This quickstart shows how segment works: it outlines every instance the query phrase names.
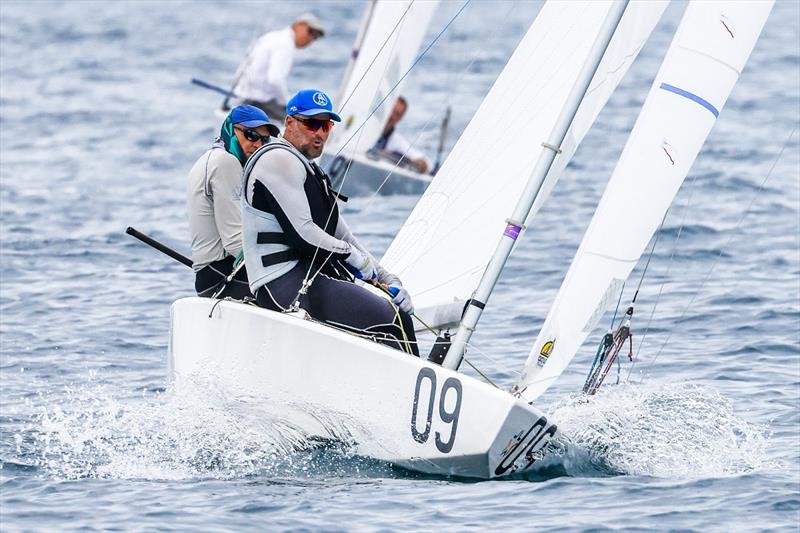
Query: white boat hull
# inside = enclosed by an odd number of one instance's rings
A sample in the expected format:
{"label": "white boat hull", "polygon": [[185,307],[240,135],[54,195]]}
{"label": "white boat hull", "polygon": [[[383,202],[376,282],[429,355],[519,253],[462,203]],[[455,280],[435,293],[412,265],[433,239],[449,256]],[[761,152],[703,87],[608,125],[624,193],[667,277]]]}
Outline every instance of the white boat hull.
{"label": "white boat hull", "polygon": [[310,438],[336,438],[344,433],[352,438],[355,454],[389,462],[419,472],[486,479],[520,472],[532,466],[536,454],[556,432],[556,427],[541,412],[507,393],[467,376],[392,349],[303,318],[297,314],[282,314],[239,303],[192,297],[176,301],[172,306],[169,365],[176,389],[195,376],[211,376],[222,390],[249,401],[279,400],[287,405],[284,415]]}
{"label": "white boat hull", "polygon": [[329,173],[334,189],[338,191],[344,177],[344,183],[341,189],[341,193],[347,196],[369,196],[376,193],[383,195],[394,195],[398,194],[421,195],[432,180],[432,176],[428,174],[422,174],[379,158],[374,159],[366,155],[353,156],[348,170],[347,158],[335,158],[327,154],[323,154],[321,160],[322,167]]}

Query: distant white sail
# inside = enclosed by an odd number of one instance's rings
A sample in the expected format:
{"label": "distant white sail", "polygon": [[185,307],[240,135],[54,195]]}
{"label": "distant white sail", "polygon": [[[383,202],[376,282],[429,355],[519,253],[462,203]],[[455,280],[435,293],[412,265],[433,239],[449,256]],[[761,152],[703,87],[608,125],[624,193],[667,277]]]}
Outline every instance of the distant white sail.
{"label": "distant white sail", "polygon": [[[336,104],[341,107],[342,124],[334,129],[326,149],[327,153],[334,154],[342,149],[342,155],[349,158],[356,154],[362,154],[371,148],[378,139],[399,92],[400,87],[367,119],[370,114],[409,69],[417,57],[432,16],[438,5],[438,0],[377,0],[368,5],[356,41],[352,57],[345,74]],[[348,144],[342,148],[359,128],[363,127]]]}
{"label": "distant white sail", "polygon": [[621,287],[642,255],[699,152],[747,61],[772,7],[773,1],[716,0],[690,2],[627,143],[576,255],[530,354],[516,389],[526,401],[532,401],[544,392],[564,370],[611,303],[617,299]]}
{"label": "distant white sail", "polygon": [[[547,138],[587,57],[611,6],[611,1],[548,2],[542,9],[434,179],[380,262],[400,277],[413,296],[418,315],[434,326],[452,323],[459,320],[463,304],[475,289],[513,208],[533,170],[543,141]],[[543,186],[542,196],[546,196],[589,128],[649,36],[667,5],[666,1],[634,1],[629,4],[558,156]]]}

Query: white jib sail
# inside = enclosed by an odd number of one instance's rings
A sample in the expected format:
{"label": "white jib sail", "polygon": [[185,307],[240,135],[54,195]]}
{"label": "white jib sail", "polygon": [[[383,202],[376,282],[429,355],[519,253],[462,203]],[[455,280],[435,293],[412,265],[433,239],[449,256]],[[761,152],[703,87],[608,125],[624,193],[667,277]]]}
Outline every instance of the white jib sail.
{"label": "white jib sail", "polygon": [[[541,148],[540,143],[547,139],[611,6],[611,1],[548,2],[536,18],[443,165],[382,259],[381,264],[399,276],[414,298],[416,313],[433,327],[458,322],[464,304],[476,287],[510,215],[534,167]],[[649,36],[667,5],[666,1],[634,1],[630,3],[606,52],[544,185],[540,197],[547,195],[587,131]]]}
{"label": "white jib sail", "polygon": [[[372,111],[398,82],[411,66],[416,58],[434,12],[438,5],[438,0],[378,0],[366,6],[367,12],[356,40],[354,54],[339,92],[339,99],[336,103],[343,122],[334,129],[326,149],[327,153],[334,154],[342,150],[341,155],[348,158],[365,152],[371,148],[378,139],[401,88],[397,88],[387,100],[367,119]],[[353,136],[360,126],[360,131]]]}
{"label": "white jib sail", "polygon": [[527,402],[536,399],[558,378],[608,308],[617,299],[622,286],[646,248],[705,141],[752,50],[772,7],[772,1],[717,0],[690,2],[602,198],[529,356],[522,375],[515,389]]}

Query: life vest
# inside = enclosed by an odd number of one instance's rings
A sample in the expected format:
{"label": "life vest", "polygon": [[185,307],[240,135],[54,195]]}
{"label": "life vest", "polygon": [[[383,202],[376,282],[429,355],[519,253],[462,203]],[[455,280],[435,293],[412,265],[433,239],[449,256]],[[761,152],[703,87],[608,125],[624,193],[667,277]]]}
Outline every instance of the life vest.
{"label": "life vest", "polygon": [[242,224],[243,247],[251,292],[255,293],[257,289],[287,273],[301,260],[310,264],[313,258],[315,272],[319,269],[326,275],[342,279],[352,279],[336,261],[330,261],[328,252],[320,249],[317,254],[308,255],[290,246],[282,227],[274,214],[254,207],[247,200],[248,182],[253,168],[258,160],[271,150],[287,150],[301,161],[306,171],[303,187],[310,210],[313,222],[331,236],[335,233],[339,218],[337,195],[332,189],[328,177],[315,163],[309,162],[307,158],[295,148],[286,142],[275,142],[265,145],[253,154],[246,164],[243,177],[242,207],[243,211]]}

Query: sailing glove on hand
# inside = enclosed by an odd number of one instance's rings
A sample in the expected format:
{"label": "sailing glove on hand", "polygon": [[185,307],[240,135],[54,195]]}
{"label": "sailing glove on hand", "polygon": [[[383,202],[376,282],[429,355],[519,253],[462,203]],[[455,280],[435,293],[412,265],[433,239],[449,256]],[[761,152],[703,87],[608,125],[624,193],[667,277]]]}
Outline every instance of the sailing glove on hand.
{"label": "sailing glove on hand", "polygon": [[378,282],[386,287],[386,289],[392,297],[392,302],[396,305],[403,311],[408,314],[412,314],[414,310],[413,304],[409,293],[403,286],[399,278],[378,265],[377,270],[377,276]]}
{"label": "sailing glove on hand", "polygon": [[392,284],[388,286],[388,291],[392,296],[392,302],[396,305],[403,311],[408,314],[413,314],[414,310],[410,295],[406,289],[399,283]]}
{"label": "sailing glove on hand", "polygon": [[346,259],[346,263],[350,266],[355,276],[359,279],[370,282],[378,277],[377,264],[373,258],[367,253],[354,246],[351,246],[351,252]]}

